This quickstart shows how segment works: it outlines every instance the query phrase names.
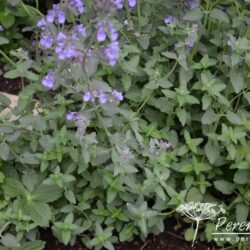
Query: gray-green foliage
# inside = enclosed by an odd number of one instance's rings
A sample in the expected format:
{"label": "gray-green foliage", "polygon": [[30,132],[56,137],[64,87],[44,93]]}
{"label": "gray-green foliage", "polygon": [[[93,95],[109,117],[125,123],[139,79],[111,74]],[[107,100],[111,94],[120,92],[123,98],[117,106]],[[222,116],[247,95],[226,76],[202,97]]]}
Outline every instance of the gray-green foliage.
{"label": "gray-green foliage", "polygon": [[[94,57],[84,65],[85,70],[77,63],[68,62],[57,66],[54,60],[41,57],[41,62],[29,61],[25,64],[17,64],[17,68],[6,74],[10,76],[14,72],[34,82],[22,90],[17,107],[11,112],[19,118],[11,122],[8,115],[1,117],[0,132],[1,199],[0,228],[7,223],[1,243],[8,247],[8,238],[16,246],[31,240],[41,248],[41,243],[37,239],[38,226],[46,227],[51,223],[53,232],[61,242],[73,244],[77,235],[88,247],[114,249],[112,244],[118,241],[130,241],[135,234],[144,239],[150,233],[156,234],[164,230],[164,211],[172,210],[185,201],[219,202],[225,204],[231,217],[240,221],[248,219],[250,196],[249,186],[250,164],[250,143],[249,139],[250,121],[249,109],[250,101],[250,81],[249,77],[250,61],[250,14],[248,1],[201,1],[200,8],[191,10],[182,8],[179,1],[145,0],[127,16],[132,21],[128,26],[116,25],[120,30],[120,55],[118,64],[113,68],[101,63]],[[87,90],[87,81],[91,86],[100,87],[109,92],[111,87],[122,90],[126,99],[119,104],[94,105],[83,103],[81,92]],[[89,123],[82,140],[76,137],[76,126],[65,119],[69,111],[82,111],[88,119]],[[56,89],[46,91],[36,79],[39,74],[44,74],[50,66],[56,68]],[[199,25],[194,48],[188,48],[186,42],[195,27]],[[207,224],[203,235],[210,242],[213,224]],[[122,11],[112,17],[122,23],[128,13]],[[176,17],[171,25],[164,25],[164,18],[170,14]],[[9,105],[9,101],[0,95],[0,110]],[[164,150],[159,147],[162,140],[171,143],[171,148]],[[184,236],[188,240],[192,239],[193,230],[189,229]],[[128,160],[123,160],[124,154],[129,149],[131,154]],[[35,107],[39,110],[39,114],[32,114]],[[87,5],[90,9],[93,2],[87,1]],[[89,10],[87,18],[94,14]],[[80,21],[86,21],[84,14]]]}

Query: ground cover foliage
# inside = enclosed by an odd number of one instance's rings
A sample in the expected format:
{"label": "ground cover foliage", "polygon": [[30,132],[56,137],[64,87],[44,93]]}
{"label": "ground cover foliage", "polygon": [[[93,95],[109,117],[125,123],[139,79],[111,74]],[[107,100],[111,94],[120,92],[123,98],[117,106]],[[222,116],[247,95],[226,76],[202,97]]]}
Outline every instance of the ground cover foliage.
{"label": "ground cover foliage", "polygon": [[[177,216],[175,209],[184,202],[213,202],[224,205],[230,219],[237,221],[248,221],[250,194],[249,186],[250,150],[249,134],[250,126],[249,106],[250,102],[250,24],[250,1],[173,1],[161,0],[113,1],[67,0],[55,5],[44,18],[38,20],[35,30],[41,35],[36,44],[36,56],[26,51],[20,50],[11,52],[17,61],[9,71],[5,73],[5,78],[25,77],[31,82],[20,92],[18,106],[0,118],[0,177],[1,193],[0,228],[2,248],[43,249],[45,243],[39,240],[39,227],[52,227],[53,234],[64,244],[73,244],[78,236],[88,249],[114,249],[113,244],[119,241],[131,241],[136,234],[145,239],[149,233],[157,234],[164,230],[164,221],[167,216]],[[210,242],[216,226],[211,222],[202,223],[198,239]],[[0,94],[0,111],[9,106],[11,101]],[[191,226],[184,235],[187,240],[192,240],[194,230]],[[11,113],[18,117],[10,122]]]}

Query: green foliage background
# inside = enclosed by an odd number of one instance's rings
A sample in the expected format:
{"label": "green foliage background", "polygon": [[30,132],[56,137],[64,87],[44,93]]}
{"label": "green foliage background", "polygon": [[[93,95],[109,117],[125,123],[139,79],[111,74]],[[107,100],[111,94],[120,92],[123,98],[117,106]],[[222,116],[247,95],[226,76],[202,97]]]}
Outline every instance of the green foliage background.
{"label": "green foliage background", "polygon": [[[36,243],[41,250],[44,244],[38,240],[38,227],[52,226],[53,232],[61,242],[73,244],[77,235],[89,247],[113,249],[113,242],[132,240],[134,235],[139,235],[144,240],[149,233],[158,233],[164,230],[164,218],[175,215],[176,206],[185,202],[213,202],[224,205],[232,221],[246,221],[249,217],[250,192],[249,187],[250,165],[250,143],[249,139],[250,121],[249,107],[250,103],[250,1],[201,1],[199,9],[186,9],[184,1],[141,0],[133,12],[123,11],[111,17],[119,29],[121,38],[120,45],[121,51],[118,65],[113,68],[102,64],[94,57],[82,68],[70,62],[58,70],[56,91],[46,91],[41,87],[40,80],[50,66],[56,66],[55,61],[42,57],[38,60],[29,59],[26,53],[18,54],[16,66],[5,74],[5,78],[27,77],[32,83],[21,91],[18,106],[11,111],[19,118],[10,122],[10,114],[1,117],[0,130],[0,178],[1,186],[0,225],[2,237],[1,243],[7,247],[17,247],[22,245],[22,249]],[[77,86],[84,90],[88,81],[93,86],[101,87],[110,92],[110,87],[122,90],[126,100],[119,106],[90,107],[82,103],[81,96],[73,90]],[[76,127],[65,119],[67,111],[80,110],[84,111],[95,109],[89,113],[90,124],[81,144],[75,136]],[[155,139],[171,142],[172,148],[154,155],[150,154]],[[119,150],[127,147],[132,150],[134,158],[125,165],[121,164]],[[203,224],[204,229],[200,236],[202,240],[212,241],[213,223]],[[192,34],[193,24],[198,25],[198,33],[194,36],[195,46],[191,49],[186,46],[186,41]],[[10,105],[10,100],[0,95],[0,111]],[[176,18],[173,24],[165,25],[163,19],[170,14]],[[37,102],[33,97],[39,100],[38,108],[42,109],[36,116],[32,112]],[[122,24],[125,18],[129,19],[130,27]],[[86,1],[86,5],[91,9],[92,1]],[[190,240],[190,228],[185,238]],[[90,10],[87,17],[94,15]]]}

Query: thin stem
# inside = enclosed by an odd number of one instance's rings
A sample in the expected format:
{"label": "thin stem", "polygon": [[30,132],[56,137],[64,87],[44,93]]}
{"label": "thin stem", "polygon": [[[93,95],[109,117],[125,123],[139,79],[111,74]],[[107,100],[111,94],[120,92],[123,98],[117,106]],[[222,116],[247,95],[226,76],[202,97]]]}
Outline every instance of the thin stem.
{"label": "thin stem", "polygon": [[38,10],[38,9],[24,3],[23,2],[22,0],[20,3],[21,5],[28,14],[35,19],[37,18],[32,14],[35,13],[37,14],[41,17],[45,16]]}
{"label": "thin stem", "polygon": [[[199,42],[204,32],[202,31],[204,30],[200,30],[198,36],[198,38],[192,51],[189,57],[189,62],[190,64],[193,60],[193,58],[197,52],[199,46]],[[209,6],[210,4],[210,0],[206,0],[206,7],[205,16],[203,24],[203,28],[205,31],[207,24],[208,20],[208,16],[211,10]]]}
{"label": "thin stem", "polygon": [[36,0],[36,9],[40,10],[39,9],[39,0]]}
{"label": "thin stem", "polygon": [[132,23],[130,11],[127,0],[125,0],[125,6],[127,17],[128,22],[130,27],[131,27]]}
{"label": "thin stem", "polygon": [[10,62],[15,68],[16,66],[16,65],[14,61],[8,56],[0,49],[0,53],[8,62],[9,60],[9,64]]}
{"label": "thin stem", "polygon": [[139,32],[141,32],[141,0],[137,0],[137,8],[138,20],[138,24]]}
{"label": "thin stem", "polygon": [[196,226],[195,233],[193,238],[192,247],[193,247],[196,239],[199,227],[199,222],[201,221],[197,220],[196,221]]}
{"label": "thin stem", "polygon": [[162,213],[157,213],[162,216],[167,216],[172,214],[176,212],[176,209],[171,210],[170,212]]}

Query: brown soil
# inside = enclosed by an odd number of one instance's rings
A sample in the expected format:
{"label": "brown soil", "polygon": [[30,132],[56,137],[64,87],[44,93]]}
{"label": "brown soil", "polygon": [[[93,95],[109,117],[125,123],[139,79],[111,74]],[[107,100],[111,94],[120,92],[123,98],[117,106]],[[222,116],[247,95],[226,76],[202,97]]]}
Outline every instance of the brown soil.
{"label": "brown soil", "polygon": [[[145,242],[141,241],[137,236],[132,242],[120,243],[115,245],[115,250],[219,250],[215,246],[196,242],[194,246],[195,247],[191,247],[191,242],[187,242],[184,238],[182,234],[184,228],[181,228],[175,232],[174,228],[177,222],[173,219],[168,219],[165,224],[165,231],[158,235],[151,235],[147,238]],[[74,246],[65,246],[57,241],[53,236],[51,230],[41,230],[41,239],[47,242],[45,250],[88,250],[84,247],[79,238]]]}

